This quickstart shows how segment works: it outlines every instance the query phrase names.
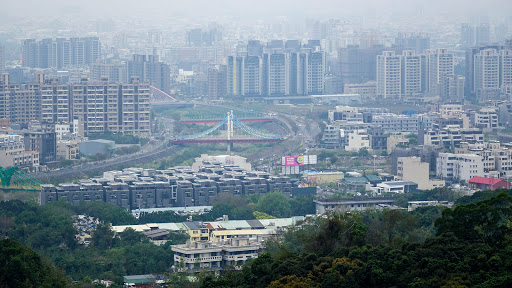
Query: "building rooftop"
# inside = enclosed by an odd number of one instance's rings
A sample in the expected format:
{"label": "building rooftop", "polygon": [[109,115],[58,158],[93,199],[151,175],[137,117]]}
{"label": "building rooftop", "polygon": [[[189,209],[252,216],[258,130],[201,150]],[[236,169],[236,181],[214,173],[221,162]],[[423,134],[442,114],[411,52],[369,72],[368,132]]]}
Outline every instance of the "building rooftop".
{"label": "building rooftop", "polygon": [[102,139],[97,139],[93,140],[90,140],[82,141],[87,143],[90,142],[102,143],[109,144],[115,144],[115,142],[110,140]]}
{"label": "building rooftop", "polygon": [[198,230],[202,228],[203,224],[202,222],[198,221],[186,221],[188,222],[183,222],[183,223],[188,229],[193,230]]}
{"label": "building rooftop", "polygon": [[469,183],[473,183],[489,185],[493,185],[506,180],[502,179],[487,178],[485,177],[475,176],[469,180]]}
{"label": "building rooftop", "polygon": [[366,183],[369,181],[366,177],[347,177],[340,180],[339,181],[343,183],[353,183],[357,182]]}
{"label": "building rooftop", "polygon": [[397,187],[407,185],[417,185],[417,183],[410,181],[391,181],[387,182],[383,182],[378,185],[386,185],[390,187]]}

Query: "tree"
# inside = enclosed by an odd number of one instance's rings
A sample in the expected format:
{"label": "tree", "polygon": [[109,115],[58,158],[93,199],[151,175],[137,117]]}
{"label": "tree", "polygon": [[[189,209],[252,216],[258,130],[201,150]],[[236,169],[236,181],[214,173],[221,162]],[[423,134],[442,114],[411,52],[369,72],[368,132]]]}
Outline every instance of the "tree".
{"label": "tree", "polygon": [[147,240],[146,236],[142,233],[138,232],[131,228],[127,228],[122,232],[118,234],[120,240],[120,244],[123,246],[127,246],[134,245],[134,244],[142,242],[143,240]]}
{"label": "tree", "polygon": [[314,201],[313,201],[315,197],[312,195],[308,195],[310,196],[295,196],[290,199],[290,203],[291,211],[292,216],[303,216],[307,215],[316,214],[316,206]]}
{"label": "tree", "polygon": [[253,214],[255,218],[259,220],[260,219],[276,219],[276,217],[270,215],[263,212],[255,211],[254,210]]}
{"label": "tree", "polygon": [[386,210],[382,212],[377,210],[374,219],[369,223],[367,239],[369,243],[376,245],[385,244],[389,246],[393,245],[395,238],[401,237],[406,239],[408,231],[413,231],[416,227],[417,223],[415,218],[411,214],[405,213],[399,210]]}
{"label": "tree", "polygon": [[247,200],[235,196],[229,193],[220,193],[212,199],[212,209],[209,213],[205,215],[209,220],[214,220],[224,215],[228,215],[230,219],[239,220],[247,220],[254,219],[253,213],[254,207],[247,202]]}
{"label": "tree", "polygon": [[256,205],[256,210],[260,211],[279,218],[287,217],[291,217],[291,208],[289,198],[284,194],[280,192],[273,192],[265,195],[259,199]]}
{"label": "tree", "polygon": [[75,211],[80,214],[85,214],[100,219],[106,223],[110,223],[115,226],[116,225],[125,225],[136,224],[137,220],[126,210],[120,207],[101,201],[96,201],[92,202],[83,202],[78,206],[74,207]]}
{"label": "tree", "polygon": [[358,152],[358,155],[361,157],[365,157],[369,156],[369,152],[367,148],[363,147],[364,148],[360,148]]}
{"label": "tree", "polygon": [[100,224],[99,224],[93,234],[92,233],[91,245],[99,249],[109,249],[113,247],[115,234],[111,229],[110,225]]}
{"label": "tree", "polygon": [[22,245],[13,239],[4,239],[0,241],[0,287],[69,287],[69,284],[63,275],[53,267],[53,265],[42,259],[36,252],[29,248]]}
{"label": "tree", "polygon": [[313,288],[318,287],[318,284],[314,282],[310,279],[302,277],[299,277],[295,275],[287,275],[289,276],[285,276],[278,280],[272,281],[268,287],[269,288]]}
{"label": "tree", "polygon": [[407,137],[408,141],[409,139],[409,144],[412,145],[417,145],[418,141],[418,135],[416,134],[408,134]]}
{"label": "tree", "polygon": [[190,238],[190,237],[187,233],[176,231],[170,231],[169,234],[169,241],[172,245],[181,244],[185,244],[187,240],[191,239]]}
{"label": "tree", "polygon": [[512,236],[512,197],[504,191],[493,198],[476,203],[460,205],[452,209],[446,209],[442,211],[442,216],[434,222],[438,229],[437,235],[450,232],[455,234],[455,236],[462,240],[477,241],[483,241],[491,246],[500,246],[510,244]]}
{"label": "tree", "polygon": [[182,216],[177,214],[173,211],[157,211],[159,212],[145,213],[141,213],[141,214],[138,219],[138,223],[140,224],[153,223],[173,223],[182,222],[186,221],[187,216]]}

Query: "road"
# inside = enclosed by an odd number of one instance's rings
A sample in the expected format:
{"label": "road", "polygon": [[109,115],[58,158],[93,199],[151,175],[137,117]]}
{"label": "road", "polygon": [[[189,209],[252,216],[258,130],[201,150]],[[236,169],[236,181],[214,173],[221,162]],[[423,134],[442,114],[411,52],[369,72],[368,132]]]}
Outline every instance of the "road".
{"label": "road", "polygon": [[[101,161],[83,164],[63,169],[37,173],[31,175],[43,182],[59,182],[83,177],[92,174],[101,174],[102,172],[119,169],[126,167],[135,166],[135,164],[147,163],[156,160],[168,157],[182,149],[182,146],[171,145],[169,146],[163,140],[145,145],[138,153],[120,156]],[[249,156],[248,160],[252,162],[267,163],[272,163],[280,160],[281,156],[300,154],[304,154],[306,150],[312,148],[316,143],[316,138],[321,132],[320,128],[317,122],[311,119],[304,117],[281,113],[275,113],[276,120],[284,123],[290,132],[284,142],[274,145],[270,148],[255,153]],[[160,116],[159,119],[165,123],[164,138],[169,139],[174,132],[175,120]]]}
{"label": "road", "polygon": [[183,148],[184,147],[173,145],[168,146],[166,145],[162,145],[158,149],[141,152],[129,155],[122,156],[103,161],[99,161],[92,163],[88,163],[60,170],[55,170],[31,175],[45,183],[56,181],[64,181],[68,179],[79,178],[95,172],[97,174],[107,171],[119,169],[126,167],[134,166],[137,164],[145,163],[164,158],[170,156]]}
{"label": "road", "polygon": [[257,163],[255,167],[272,166],[277,166],[281,165],[281,156],[289,156],[302,155],[306,154],[308,149],[314,148],[316,144],[316,139],[321,132],[321,128],[317,122],[311,119],[301,116],[279,113],[274,113],[276,114],[275,118],[285,124],[291,132],[284,141],[275,145],[270,148],[257,152],[247,158],[250,162]]}

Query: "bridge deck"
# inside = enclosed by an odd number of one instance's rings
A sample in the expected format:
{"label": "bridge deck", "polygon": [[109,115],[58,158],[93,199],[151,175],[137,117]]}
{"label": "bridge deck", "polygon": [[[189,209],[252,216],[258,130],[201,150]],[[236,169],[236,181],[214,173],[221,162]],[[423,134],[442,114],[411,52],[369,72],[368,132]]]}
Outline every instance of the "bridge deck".
{"label": "bridge deck", "polygon": [[[218,123],[224,119],[185,119],[179,122],[186,124],[201,124],[214,123]],[[267,118],[254,118],[250,119],[240,119],[241,122],[271,122],[275,119]]]}
{"label": "bridge deck", "polygon": [[197,143],[261,143],[268,142],[266,143],[273,142],[281,142],[284,140],[282,139],[233,139],[229,140],[225,139],[194,139],[192,140],[175,140],[172,142],[176,144]]}

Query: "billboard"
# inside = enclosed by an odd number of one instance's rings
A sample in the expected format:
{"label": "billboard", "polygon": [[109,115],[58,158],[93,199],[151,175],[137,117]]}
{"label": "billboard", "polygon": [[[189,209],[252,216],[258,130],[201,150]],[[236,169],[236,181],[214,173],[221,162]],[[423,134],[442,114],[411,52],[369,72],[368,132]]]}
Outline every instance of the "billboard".
{"label": "billboard", "polygon": [[288,156],[282,157],[281,161],[281,165],[284,166],[288,167],[297,166],[301,166],[313,164],[313,165],[317,164],[317,155],[305,155],[303,156]]}
{"label": "billboard", "polygon": [[285,159],[285,166],[303,166],[304,164],[304,156],[286,156]]}

